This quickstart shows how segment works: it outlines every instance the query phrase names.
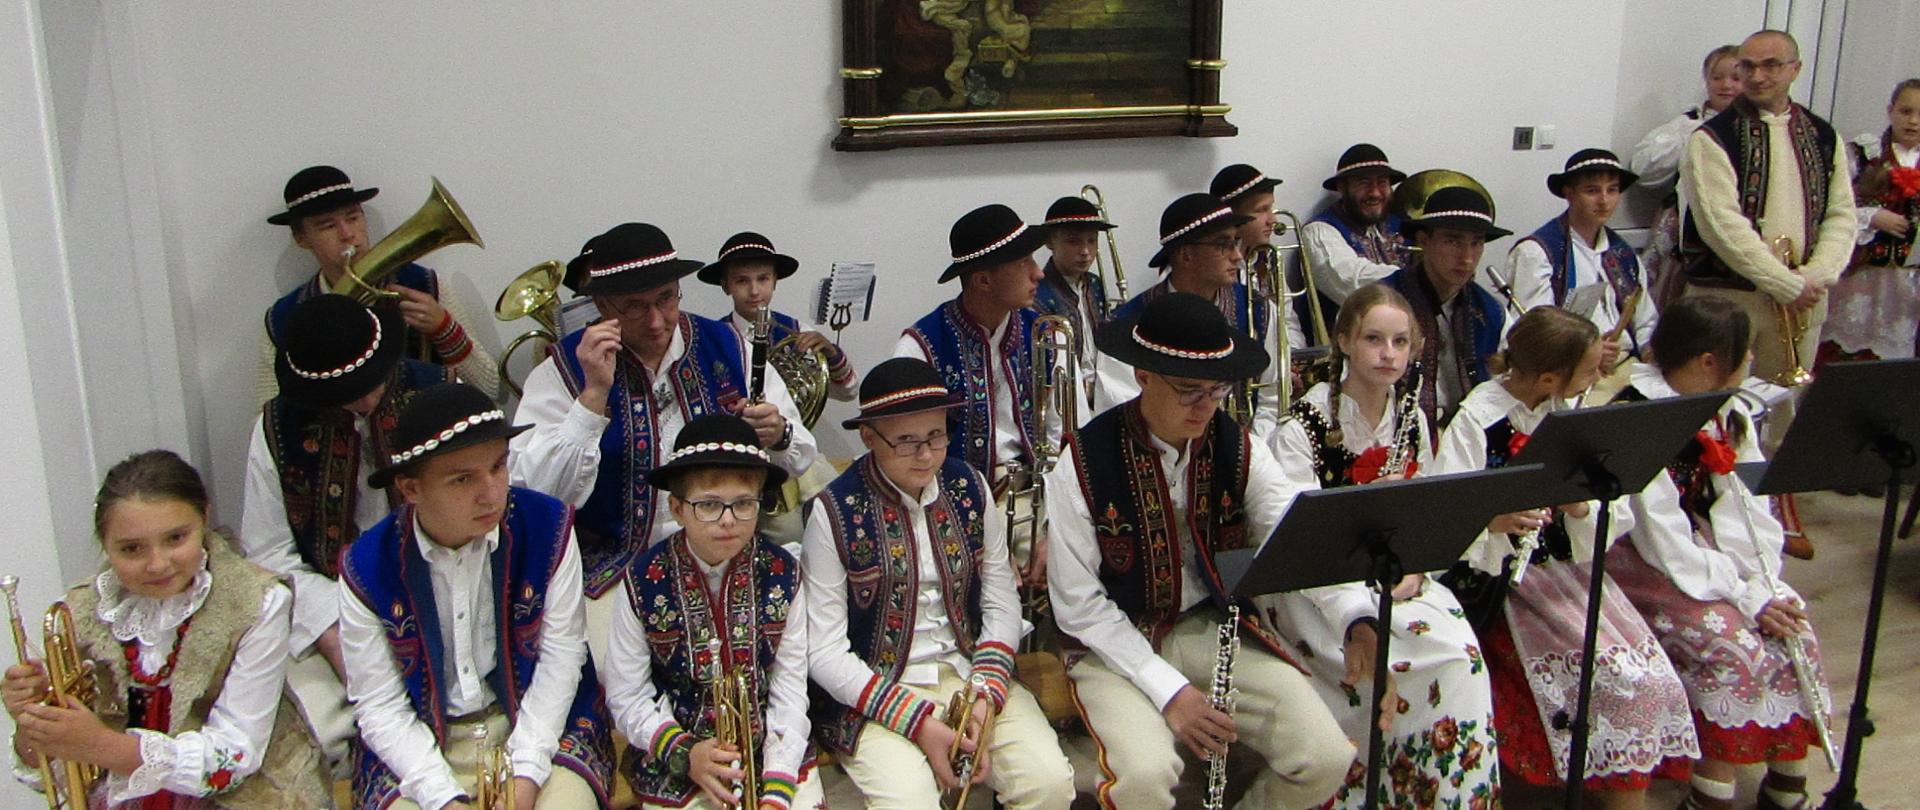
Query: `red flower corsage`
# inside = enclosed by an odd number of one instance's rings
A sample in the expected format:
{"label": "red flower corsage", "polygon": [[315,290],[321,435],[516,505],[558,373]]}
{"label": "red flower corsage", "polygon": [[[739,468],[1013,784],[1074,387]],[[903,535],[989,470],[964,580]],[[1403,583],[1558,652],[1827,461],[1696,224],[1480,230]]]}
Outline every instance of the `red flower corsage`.
{"label": "red flower corsage", "polygon": [[[1355,483],[1364,485],[1379,479],[1390,454],[1390,448],[1384,444],[1367,449],[1359,455],[1350,468],[1350,476]],[[1408,478],[1418,472],[1418,461],[1408,461],[1403,475]]]}
{"label": "red flower corsage", "polygon": [[1897,166],[1890,170],[1889,178],[1891,190],[1895,193],[1895,202],[1913,199],[1920,195],[1920,168],[1912,168]]}
{"label": "red flower corsage", "polygon": [[1727,442],[1710,436],[1706,430],[1698,431],[1695,437],[1701,448],[1700,457],[1701,464],[1714,474],[1724,475],[1733,472],[1736,458],[1735,452]]}
{"label": "red flower corsage", "polygon": [[1515,458],[1524,448],[1530,440],[1530,434],[1525,433],[1515,432],[1510,438],[1507,449],[1507,459]]}

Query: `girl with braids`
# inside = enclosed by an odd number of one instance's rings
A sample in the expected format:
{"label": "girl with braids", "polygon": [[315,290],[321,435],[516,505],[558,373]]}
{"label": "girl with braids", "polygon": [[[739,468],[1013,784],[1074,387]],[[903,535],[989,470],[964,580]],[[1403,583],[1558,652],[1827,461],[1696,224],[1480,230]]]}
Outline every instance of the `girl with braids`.
{"label": "girl with braids", "polygon": [[[1631,535],[1609,552],[1608,572],[1650,624],[1687,688],[1703,757],[1695,766],[1688,808],[1732,808],[1736,765],[1768,763],[1759,808],[1791,808],[1807,803],[1805,757],[1818,738],[1782,638],[1799,635],[1816,674],[1819,662],[1801,598],[1771,573],[1782,570],[1783,531],[1765,503],[1733,478],[1734,463],[1763,460],[1751,421],[1735,399],[1714,417],[1645,490],[1628,499],[1635,517]],[[1748,372],[1750,323],[1745,311],[1724,299],[1697,296],[1680,299],[1664,313],[1652,336],[1654,363],[1635,364],[1619,401],[1641,401],[1735,388]]]}
{"label": "girl with braids", "polygon": [[270,808],[286,810],[331,806],[323,762],[310,729],[284,693],[292,596],[288,586],[272,573],[247,562],[231,549],[229,540],[206,527],[208,496],[197,471],[170,451],[153,450],[130,457],[110,469],[96,498],[95,525],[108,564],[101,573],[65,594],[76,627],[76,647],[82,659],[93,663],[99,691],[93,705],[49,706],[39,703],[47,684],[42,662],[35,660],[7,668],[0,690],[18,729],[13,742],[15,776],[42,790],[36,769],[42,756],[96,765],[105,776],[93,787],[93,805],[158,810],[181,808]]}
{"label": "girl with braids", "polygon": [[[1597,515],[1593,503],[1499,516],[1444,578],[1472,615],[1490,666],[1500,763],[1524,784],[1562,785],[1572,738],[1566,727],[1575,710]],[[1641,808],[1653,776],[1679,777],[1699,749],[1680,680],[1644,620],[1617,588],[1608,583],[1603,592],[1591,706],[1592,721],[1584,786],[1606,808]],[[1430,471],[1436,475],[1504,466],[1551,411],[1565,409],[1598,379],[1602,348],[1592,321],[1548,305],[1527,311],[1510,332],[1503,373],[1471,391],[1442,436]],[[1631,511],[1617,502],[1612,515],[1612,537],[1631,529]],[[1538,532],[1539,547],[1526,560],[1515,561],[1520,537]],[[1510,584],[1516,566],[1526,566],[1522,582]]]}
{"label": "girl with braids", "polygon": [[[1478,640],[1451,591],[1421,574],[1412,574],[1396,587],[1390,650],[1393,679],[1385,700],[1391,710],[1383,718],[1388,769],[1380,795],[1380,807],[1489,807],[1499,793],[1490,689]],[[1334,325],[1331,379],[1306,391],[1276,433],[1276,454],[1289,480],[1301,488],[1335,487],[1411,477],[1432,461],[1431,433],[1418,400],[1418,381],[1409,368],[1419,351],[1421,336],[1407,300],[1391,288],[1376,283],[1359,289],[1344,303]],[[1376,595],[1360,582],[1271,596],[1267,610],[1284,637],[1295,639],[1317,690],[1351,739],[1366,740],[1372,690],[1363,684],[1374,672],[1378,620]],[[1367,751],[1362,747],[1334,803],[1334,807],[1361,807],[1365,802]]]}

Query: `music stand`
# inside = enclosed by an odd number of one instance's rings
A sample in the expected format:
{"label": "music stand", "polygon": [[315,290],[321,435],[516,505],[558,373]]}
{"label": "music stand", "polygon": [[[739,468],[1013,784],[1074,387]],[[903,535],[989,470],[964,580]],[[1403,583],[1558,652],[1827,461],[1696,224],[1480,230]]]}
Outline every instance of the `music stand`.
{"label": "music stand", "polygon": [[1809,388],[1771,465],[1742,465],[1738,471],[1756,494],[1775,494],[1884,484],[1885,501],[1860,660],[1839,776],[1822,806],[1828,810],[1860,809],[1856,786],[1863,738],[1873,733],[1873,724],[1867,716],[1868,697],[1902,481],[1912,478],[1916,460],[1915,442],[1920,442],[1920,401],[1912,394],[1920,384],[1920,359],[1836,363],[1824,367]]}
{"label": "music stand", "polygon": [[1560,504],[1592,500],[1599,501],[1576,710],[1568,727],[1573,738],[1568,763],[1564,807],[1580,807],[1589,729],[1588,720],[1606,556],[1611,528],[1610,504],[1625,494],[1642,490],[1732,395],[1730,391],[1550,413],[1522,449],[1509,464],[1542,464],[1541,488],[1535,503]]}
{"label": "music stand", "polygon": [[1406,571],[1436,571],[1450,567],[1496,515],[1536,505],[1529,493],[1540,466],[1515,467],[1303,492],[1292,502],[1279,525],[1259,549],[1224,552],[1214,558],[1223,583],[1234,597],[1247,598],[1272,593],[1364,581],[1378,592],[1379,606],[1368,756],[1367,808],[1376,807],[1384,748],[1380,725],[1392,624],[1392,589]]}

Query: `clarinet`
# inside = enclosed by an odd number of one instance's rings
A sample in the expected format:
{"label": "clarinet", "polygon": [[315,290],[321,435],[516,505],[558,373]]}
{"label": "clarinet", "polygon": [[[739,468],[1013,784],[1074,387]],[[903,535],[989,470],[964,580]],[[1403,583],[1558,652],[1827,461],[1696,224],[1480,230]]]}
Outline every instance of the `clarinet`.
{"label": "clarinet", "polygon": [[1381,469],[1380,477],[1384,479],[1402,474],[1413,460],[1417,459],[1417,448],[1413,446],[1415,441],[1414,433],[1418,424],[1419,404],[1418,397],[1422,382],[1422,368],[1416,361],[1411,367],[1397,409],[1398,429],[1395,440]]}
{"label": "clarinet", "polygon": [[766,371],[771,348],[771,315],[769,306],[763,304],[757,311],[750,339],[751,354],[748,387],[748,398],[750,403],[757,404],[765,401],[765,383]]}
{"label": "clarinet", "polygon": [[[1238,604],[1230,604],[1227,609],[1227,618],[1218,631],[1218,646],[1209,697],[1210,707],[1222,712],[1232,714],[1237,693],[1233,686],[1233,665],[1239,646],[1238,631],[1240,608]],[[1204,807],[1208,810],[1219,810],[1223,809],[1227,778],[1227,760],[1225,754],[1209,754],[1208,759],[1208,775],[1207,792]]]}

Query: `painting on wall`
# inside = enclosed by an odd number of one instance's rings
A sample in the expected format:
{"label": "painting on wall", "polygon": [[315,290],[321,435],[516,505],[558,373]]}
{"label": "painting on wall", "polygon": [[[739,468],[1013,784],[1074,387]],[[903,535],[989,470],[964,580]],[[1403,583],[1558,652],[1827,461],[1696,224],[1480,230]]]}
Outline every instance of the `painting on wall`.
{"label": "painting on wall", "polygon": [[1224,118],[1231,107],[1219,102],[1221,0],[845,0],[843,58],[844,112],[833,148],[850,151],[993,142],[1160,136],[1219,137],[1238,133]]}

